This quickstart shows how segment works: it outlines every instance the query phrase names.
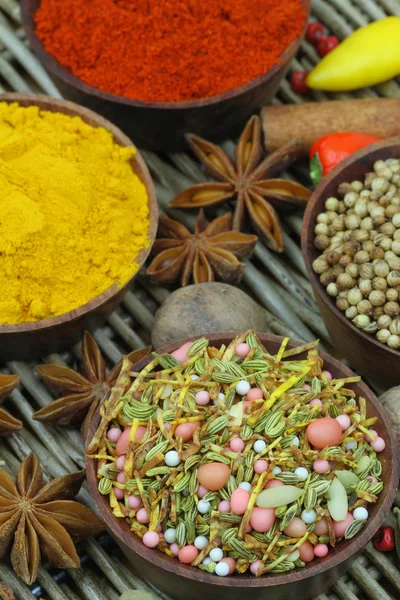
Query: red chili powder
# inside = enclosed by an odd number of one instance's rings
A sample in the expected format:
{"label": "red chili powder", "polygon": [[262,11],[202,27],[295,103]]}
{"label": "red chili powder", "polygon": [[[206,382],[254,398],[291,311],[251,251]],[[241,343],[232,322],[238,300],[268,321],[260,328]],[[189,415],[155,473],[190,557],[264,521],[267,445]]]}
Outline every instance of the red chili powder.
{"label": "red chili powder", "polygon": [[294,38],[301,35],[305,14],[301,0],[43,0],[35,16],[37,35],[48,52],[83,81],[101,90],[133,99],[151,102],[166,101],[183,101],[204,98],[227,91],[242,85],[265,73]]}

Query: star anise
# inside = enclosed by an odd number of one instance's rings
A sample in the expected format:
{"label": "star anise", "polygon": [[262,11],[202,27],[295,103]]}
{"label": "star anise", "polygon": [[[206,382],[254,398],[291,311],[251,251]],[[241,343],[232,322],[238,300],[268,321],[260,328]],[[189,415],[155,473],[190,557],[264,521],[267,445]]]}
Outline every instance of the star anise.
{"label": "star anise", "polygon": [[104,527],[101,521],[86,507],[72,499],[79,491],[86,474],[82,471],[57,478],[44,485],[42,470],[35,455],[31,454],[23,462],[17,475],[15,483],[5,470],[0,469],[0,559],[10,554],[12,566],[17,575],[28,584],[32,584],[36,578],[42,555],[55,566],[61,568],[78,568],[81,563],[73,543],[101,531]]}
{"label": "star anise", "polygon": [[[15,418],[2,408],[0,408],[0,436],[7,436],[22,428],[23,424],[21,421]],[[0,374],[0,404],[16,387],[20,380],[19,376],[13,375],[6,375]]]}
{"label": "star anise", "polygon": [[[82,357],[81,374],[71,368],[54,364],[42,365],[36,367],[43,379],[50,388],[57,392],[61,392],[62,397],[52,402],[45,407],[34,413],[33,418],[46,424],[65,426],[80,423],[86,418],[85,423],[89,423],[100,402],[107,398],[120,372],[122,361],[119,362],[107,376],[106,371],[106,365],[99,348],[92,336],[87,332],[85,332],[82,350]],[[131,352],[128,357],[134,364],[149,354],[151,347]]]}
{"label": "star anise", "polygon": [[220,147],[193,134],[188,134],[186,138],[193,151],[208,171],[217,181],[194,185],[180,194],[169,205],[175,208],[208,208],[232,200],[236,202],[233,223],[233,231],[241,231],[244,225],[247,213],[256,232],[268,247],[278,252],[283,252],[284,244],[282,227],[275,206],[285,210],[305,208],[311,193],[306,187],[288,180],[274,178],[299,157],[301,148],[300,142],[294,139],[275,151],[260,162],[263,154],[261,124],[259,116],[253,116],[248,122],[235,149],[235,165]]}
{"label": "star anise", "polygon": [[153,282],[163,285],[170,284],[180,279],[181,285],[185,286],[193,279],[195,283],[211,282],[216,280],[228,283],[236,283],[240,278],[245,265],[237,259],[248,255],[253,249],[257,241],[257,236],[245,234],[231,230],[232,220],[232,213],[227,213],[209,223],[205,218],[203,210],[200,210],[196,224],[195,233],[191,233],[184,225],[170,218],[165,214],[161,215],[159,225],[159,234],[162,238],[155,241],[152,252],[155,257],[147,269],[147,273]]}

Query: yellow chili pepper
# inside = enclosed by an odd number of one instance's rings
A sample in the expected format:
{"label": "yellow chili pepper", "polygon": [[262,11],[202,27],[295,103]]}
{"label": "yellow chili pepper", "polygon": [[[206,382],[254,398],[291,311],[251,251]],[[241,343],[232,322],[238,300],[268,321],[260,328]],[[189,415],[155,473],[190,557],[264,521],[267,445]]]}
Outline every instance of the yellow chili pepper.
{"label": "yellow chili pepper", "polygon": [[327,55],[320,62],[307,78],[307,84],[310,88],[331,91],[343,91],[356,89],[377,84],[392,78],[400,74],[400,18],[392,16],[372,23],[357,30]]}

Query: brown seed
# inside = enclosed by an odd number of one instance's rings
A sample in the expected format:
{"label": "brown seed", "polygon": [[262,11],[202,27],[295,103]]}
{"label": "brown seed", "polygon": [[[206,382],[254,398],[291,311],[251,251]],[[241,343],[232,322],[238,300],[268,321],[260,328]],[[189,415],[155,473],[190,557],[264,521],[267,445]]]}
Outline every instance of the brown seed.
{"label": "brown seed", "polygon": [[380,247],[376,247],[374,243],[374,247],[369,253],[370,260],[372,261],[380,259],[383,259],[384,255],[384,250]]}
{"label": "brown seed", "polygon": [[391,222],[387,222],[380,226],[379,231],[381,233],[389,237],[392,236],[396,229],[395,225]]}
{"label": "brown seed", "polygon": [[393,218],[394,215],[399,213],[400,209],[400,207],[395,205],[392,202],[385,210],[385,215],[389,218]]}
{"label": "brown seed", "polygon": [[382,277],[376,277],[372,279],[372,286],[374,290],[386,291],[388,285],[387,282],[386,278]]}
{"label": "brown seed", "polygon": [[386,298],[385,294],[381,291],[377,290],[373,290],[369,295],[368,300],[369,298],[369,300],[373,306],[382,306],[386,303]]}
{"label": "brown seed", "polygon": [[389,271],[389,267],[385,261],[381,259],[376,259],[378,260],[374,260],[372,264],[373,264],[374,272],[378,277],[385,277],[388,275]]}
{"label": "brown seed", "polygon": [[372,182],[376,177],[376,176],[375,172],[370,172],[366,174],[366,176],[364,180],[364,188],[366,188],[370,189],[371,187]]}
{"label": "brown seed", "polygon": [[342,254],[339,261],[339,265],[346,266],[352,262],[352,258],[350,255],[346,254]]}
{"label": "brown seed", "polygon": [[400,255],[400,240],[395,239],[392,244],[391,249],[396,255]]}
{"label": "brown seed", "polygon": [[389,189],[386,193],[386,195],[381,197],[379,200],[379,205],[385,208],[391,203],[391,197],[388,196],[389,192]]}
{"label": "brown seed", "polygon": [[339,291],[337,287],[336,283],[333,282],[328,284],[326,290],[329,296],[334,297],[338,296]]}
{"label": "brown seed", "polygon": [[329,265],[335,265],[339,262],[341,255],[339,252],[335,251],[328,251],[325,255],[325,257]]}
{"label": "brown seed", "polygon": [[369,254],[366,252],[362,250],[361,250],[357,252],[354,257],[354,261],[356,264],[360,264],[367,263],[369,260]]}
{"label": "brown seed", "polygon": [[327,235],[328,233],[328,225],[323,223],[318,223],[315,228],[315,234],[318,235]]}
{"label": "brown seed", "polygon": [[335,283],[336,277],[333,275],[331,267],[329,269],[320,275],[320,281],[322,285],[326,287],[327,286],[331,283]]}
{"label": "brown seed", "polygon": [[345,290],[349,289],[353,287],[353,278],[347,273],[341,273],[337,279],[337,285],[340,291],[341,290]]}
{"label": "brown seed", "polygon": [[351,184],[350,184],[346,182],[342,182],[338,187],[338,195],[343,198],[350,190],[351,192]]}
{"label": "brown seed", "polygon": [[400,257],[394,256],[386,259],[389,266],[391,270],[400,272]]}
{"label": "brown seed", "polygon": [[373,321],[366,327],[365,327],[363,331],[366,333],[370,334],[374,334],[376,333],[378,329],[377,324],[375,321]]}
{"label": "brown seed", "polygon": [[385,314],[393,318],[399,315],[400,309],[400,305],[396,302],[391,301],[386,303],[385,304],[383,308]]}
{"label": "brown seed", "polygon": [[400,347],[400,336],[398,335],[390,335],[386,342],[389,347],[393,349],[399,349]]}
{"label": "brown seed", "polygon": [[388,285],[392,287],[392,288],[396,287],[400,285],[400,272],[396,271],[390,271],[387,276],[387,279]]}
{"label": "brown seed", "polygon": [[361,249],[361,245],[358,242],[354,241],[348,241],[350,242],[346,242],[343,246],[343,250],[344,254],[354,257],[357,252]]}
{"label": "brown seed", "polygon": [[363,329],[369,325],[370,323],[370,318],[366,315],[357,315],[352,321],[358,328]]}
{"label": "brown seed", "polygon": [[377,321],[377,324],[380,329],[388,329],[392,321],[391,317],[385,314],[384,314],[380,316]]}
{"label": "brown seed", "polygon": [[374,269],[372,264],[370,263],[365,263],[359,266],[359,275],[364,279],[372,279],[374,275]]}
{"label": "brown seed", "polygon": [[390,331],[387,329],[380,329],[376,334],[376,338],[382,343],[386,343],[388,339],[390,336]]}
{"label": "brown seed", "polygon": [[383,306],[376,306],[373,308],[372,315],[373,319],[378,320],[380,316],[384,315],[383,310]]}
{"label": "brown seed", "polygon": [[394,335],[400,335],[400,319],[398,318],[394,318],[390,324],[389,329],[390,333]]}
{"label": "brown seed", "polygon": [[[396,228],[394,229],[399,229],[400,227],[400,212],[397,210],[395,214],[392,217],[392,225]],[[400,208],[398,207],[394,207],[398,209]]]}
{"label": "brown seed", "polygon": [[338,297],[336,300],[336,305],[338,309],[342,311],[346,311],[349,307],[350,306],[349,303],[346,298],[342,297]]}
{"label": "brown seed", "polygon": [[363,242],[362,245],[362,249],[369,253],[376,247],[373,241],[368,239],[368,240]]}
{"label": "brown seed", "polygon": [[351,232],[351,238],[360,243],[364,242],[368,240],[369,240],[369,232],[363,229],[357,229],[357,230]]}
{"label": "brown seed", "polygon": [[339,264],[338,264],[333,267],[332,268],[332,275],[337,279],[340,274],[344,273],[344,269],[345,270],[343,266]]}
{"label": "brown seed", "polygon": [[362,314],[371,315],[373,309],[372,305],[368,300],[364,299],[357,304],[357,309],[359,314]]}
{"label": "brown seed", "polygon": [[372,290],[372,284],[370,279],[361,279],[361,277],[358,281],[358,286],[361,292],[364,296],[368,296]]}
{"label": "brown seed", "polygon": [[373,229],[373,221],[371,217],[367,216],[366,217],[362,219],[360,226],[361,229],[367,231],[369,231]]}
{"label": "brown seed", "polygon": [[349,263],[345,268],[345,272],[351,276],[353,278],[357,278],[359,274],[359,267],[358,265],[354,263]]}
{"label": "brown seed", "polygon": [[314,272],[320,274],[326,271],[329,267],[328,263],[325,257],[321,256],[313,261],[312,265]]}
{"label": "brown seed", "polygon": [[354,288],[349,291],[349,293],[347,297],[349,304],[352,305],[356,306],[358,303],[362,301],[362,295],[359,289],[358,288]]}
{"label": "brown seed", "polygon": [[[373,225],[376,230],[382,226],[385,222],[386,221],[386,217],[384,215],[378,214],[371,214]],[[375,210],[375,208],[373,212],[377,212]]]}
{"label": "brown seed", "polygon": [[330,246],[330,240],[328,236],[326,235],[320,235],[314,238],[314,246],[319,250],[324,250]]}
{"label": "brown seed", "polygon": [[338,199],[334,197],[329,197],[325,202],[325,208],[327,211],[331,211],[336,212],[339,204],[339,200]]}
{"label": "brown seed", "polygon": [[358,312],[356,306],[349,306],[345,312],[345,315],[347,319],[351,320],[355,318],[357,316]]}

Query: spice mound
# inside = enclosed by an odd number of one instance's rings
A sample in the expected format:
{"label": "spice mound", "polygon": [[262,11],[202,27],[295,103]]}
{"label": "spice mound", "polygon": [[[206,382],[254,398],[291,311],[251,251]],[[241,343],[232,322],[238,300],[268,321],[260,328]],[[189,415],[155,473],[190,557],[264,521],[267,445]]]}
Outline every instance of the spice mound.
{"label": "spice mound", "polygon": [[314,243],[315,247],[323,252],[312,264],[313,270],[317,273],[328,294],[336,301],[336,305],[354,325],[366,333],[375,335],[378,341],[393,349],[400,349],[400,161],[396,159],[375,161],[372,172],[366,174],[364,182],[358,181],[340,184],[336,197],[327,198],[324,212],[318,215]]}
{"label": "spice mound", "polygon": [[291,42],[302,35],[306,14],[301,0],[259,0],[253,3],[246,0],[214,0],[208,3],[197,0],[159,0],[151,2],[139,0],[72,0],[67,1],[42,0],[35,16],[36,34],[46,50],[84,82],[96,88],[113,94],[147,102],[174,102],[205,98],[239,87],[264,74],[279,61],[279,57]]}
{"label": "spice mound", "polygon": [[213,348],[205,337],[185,344],[170,355],[157,355],[139,372],[131,372],[132,365],[126,359],[111,397],[102,406],[100,424],[86,451],[97,461],[98,491],[108,498],[114,516],[125,520],[147,547],[158,549],[182,562],[220,576],[249,571],[256,576],[290,571],[329,553],[340,540],[353,538],[364,526],[368,518],[368,505],[375,502],[383,487],[381,479],[382,466],[377,454],[385,449],[385,442],[373,428],[378,419],[366,414],[366,400],[345,386],[360,381],[358,376],[336,379],[325,369],[314,343],[288,349],[288,338],[284,339],[277,354],[272,356],[251,330],[239,335],[227,347]]}
{"label": "spice mound", "polygon": [[111,133],[105,129],[92,127],[79,118],[41,110],[37,107],[24,108],[14,104],[0,103],[0,324],[14,324],[35,321],[63,314],[85,304],[115,284],[122,287],[139,268],[135,261],[140,250],[148,246],[149,217],[147,191],[131,167],[131,159],[137,150],[131,147],[121,147],[114,142]]}

